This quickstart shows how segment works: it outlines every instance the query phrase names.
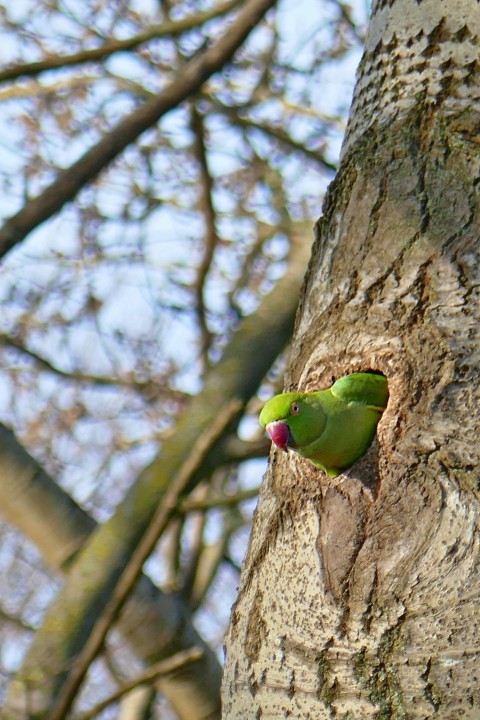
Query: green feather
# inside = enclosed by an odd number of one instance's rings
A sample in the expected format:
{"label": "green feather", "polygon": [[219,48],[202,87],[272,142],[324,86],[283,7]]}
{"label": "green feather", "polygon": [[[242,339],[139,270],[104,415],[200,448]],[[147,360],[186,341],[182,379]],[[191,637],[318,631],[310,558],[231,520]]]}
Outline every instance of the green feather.
{"label": "green feather", "polygon": [[384,376],[372,373],[355,373],[341,378],[329,389],[310,393],[286,393],[276,396],[267,402],[260,415],[260,424],[264,427],[272,422],[281,421],[288,425],[290,432],[289,447],[307,459],[315,466],[323,470],[330,476],[335,477],[350,466],[366,452],[374,437],[377,424],[388,401],[388,385]]}
{"label": "green feather", "polygon": [[385,376],[373,373],[355,373],[338,379],[330,389],[333,395],[342,400],[349,402],[355,402],[383,411],[387,405],[388,397],[388,386]]}

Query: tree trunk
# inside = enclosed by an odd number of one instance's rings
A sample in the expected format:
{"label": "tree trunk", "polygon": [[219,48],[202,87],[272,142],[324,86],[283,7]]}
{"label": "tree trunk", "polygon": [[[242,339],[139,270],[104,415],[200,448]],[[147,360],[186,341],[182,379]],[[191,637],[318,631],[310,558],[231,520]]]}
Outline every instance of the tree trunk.
{"label": "tree trunk", "polygon": [[480,141],[479,62],[480,9],[476,0],[392,0],[375,2],[357,84],[339,173],[326,198],[299,311],[286,388],[317,391],[348,372],[381,370],[388,378],[391,399],[378,428],[378,438],[365,457],[344,475],[332,480],[298,456],[274,451],[261,493],[238,596],[227,637],[227,659],[224,680],[224,720],[256,718],[472,718],[480,718],[479,663],[479,470],[478,298]]}

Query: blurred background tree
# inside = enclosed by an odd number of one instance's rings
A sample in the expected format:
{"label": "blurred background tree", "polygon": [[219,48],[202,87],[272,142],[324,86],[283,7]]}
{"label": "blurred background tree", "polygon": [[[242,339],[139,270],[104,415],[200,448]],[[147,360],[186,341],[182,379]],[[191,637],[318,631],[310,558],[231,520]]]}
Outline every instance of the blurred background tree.
{"label": "blurred background tree", "polygon": [[[0,124],[2,132],[0,256],[1,339],[0,356],[0,456],[3,524],[0,553],[0,692],[13,717],[217,717],[221,648],[268,447],[257,427],[257,409],[282,383],[283,361],[323,195],[335,169],[361,46],[366,9],[332,1],[228,2],[149,1],[65,2],[5,2],[1,18]],[[72,663],[93,636],[98,638],[78,668],[77,683],[72,680]],[[131,570],[130,580],[118,589],[124,567]],[[135,551],[150,528],[150,539],[135,557]],[[117,628],[114,623],[125,602],[132,596]],[[108,619],[104,611],[112,597],[117,597]]]}

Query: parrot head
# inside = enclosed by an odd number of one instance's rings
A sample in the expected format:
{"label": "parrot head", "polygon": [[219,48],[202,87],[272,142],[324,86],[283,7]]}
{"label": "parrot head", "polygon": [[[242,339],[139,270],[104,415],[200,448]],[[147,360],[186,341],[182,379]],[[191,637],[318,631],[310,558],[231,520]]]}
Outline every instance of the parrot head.
{"label": "parrot head", "polygon": [[317,438],[319,430],[319,424],[322,425],[323,413],[316,407],[311,394],[307,393],[285,393],[271,398],[265,405],[261,412],[259,419],[261,426],[265,428],[273,443],[279,448],[286,451],[290,448],[294,449],[307,444]]}

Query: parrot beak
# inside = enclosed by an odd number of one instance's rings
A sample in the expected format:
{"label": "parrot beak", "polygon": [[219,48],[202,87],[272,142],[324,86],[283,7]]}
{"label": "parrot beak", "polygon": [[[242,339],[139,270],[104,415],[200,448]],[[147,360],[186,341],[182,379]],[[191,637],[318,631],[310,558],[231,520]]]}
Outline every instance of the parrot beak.
{"label": "parrot beak", "polygon": [[267,424],[265,428],[273,443],[279,448],[287,452],[289,442],[291,439],[291,435],[289,427],[284,421],[275,421]]}

